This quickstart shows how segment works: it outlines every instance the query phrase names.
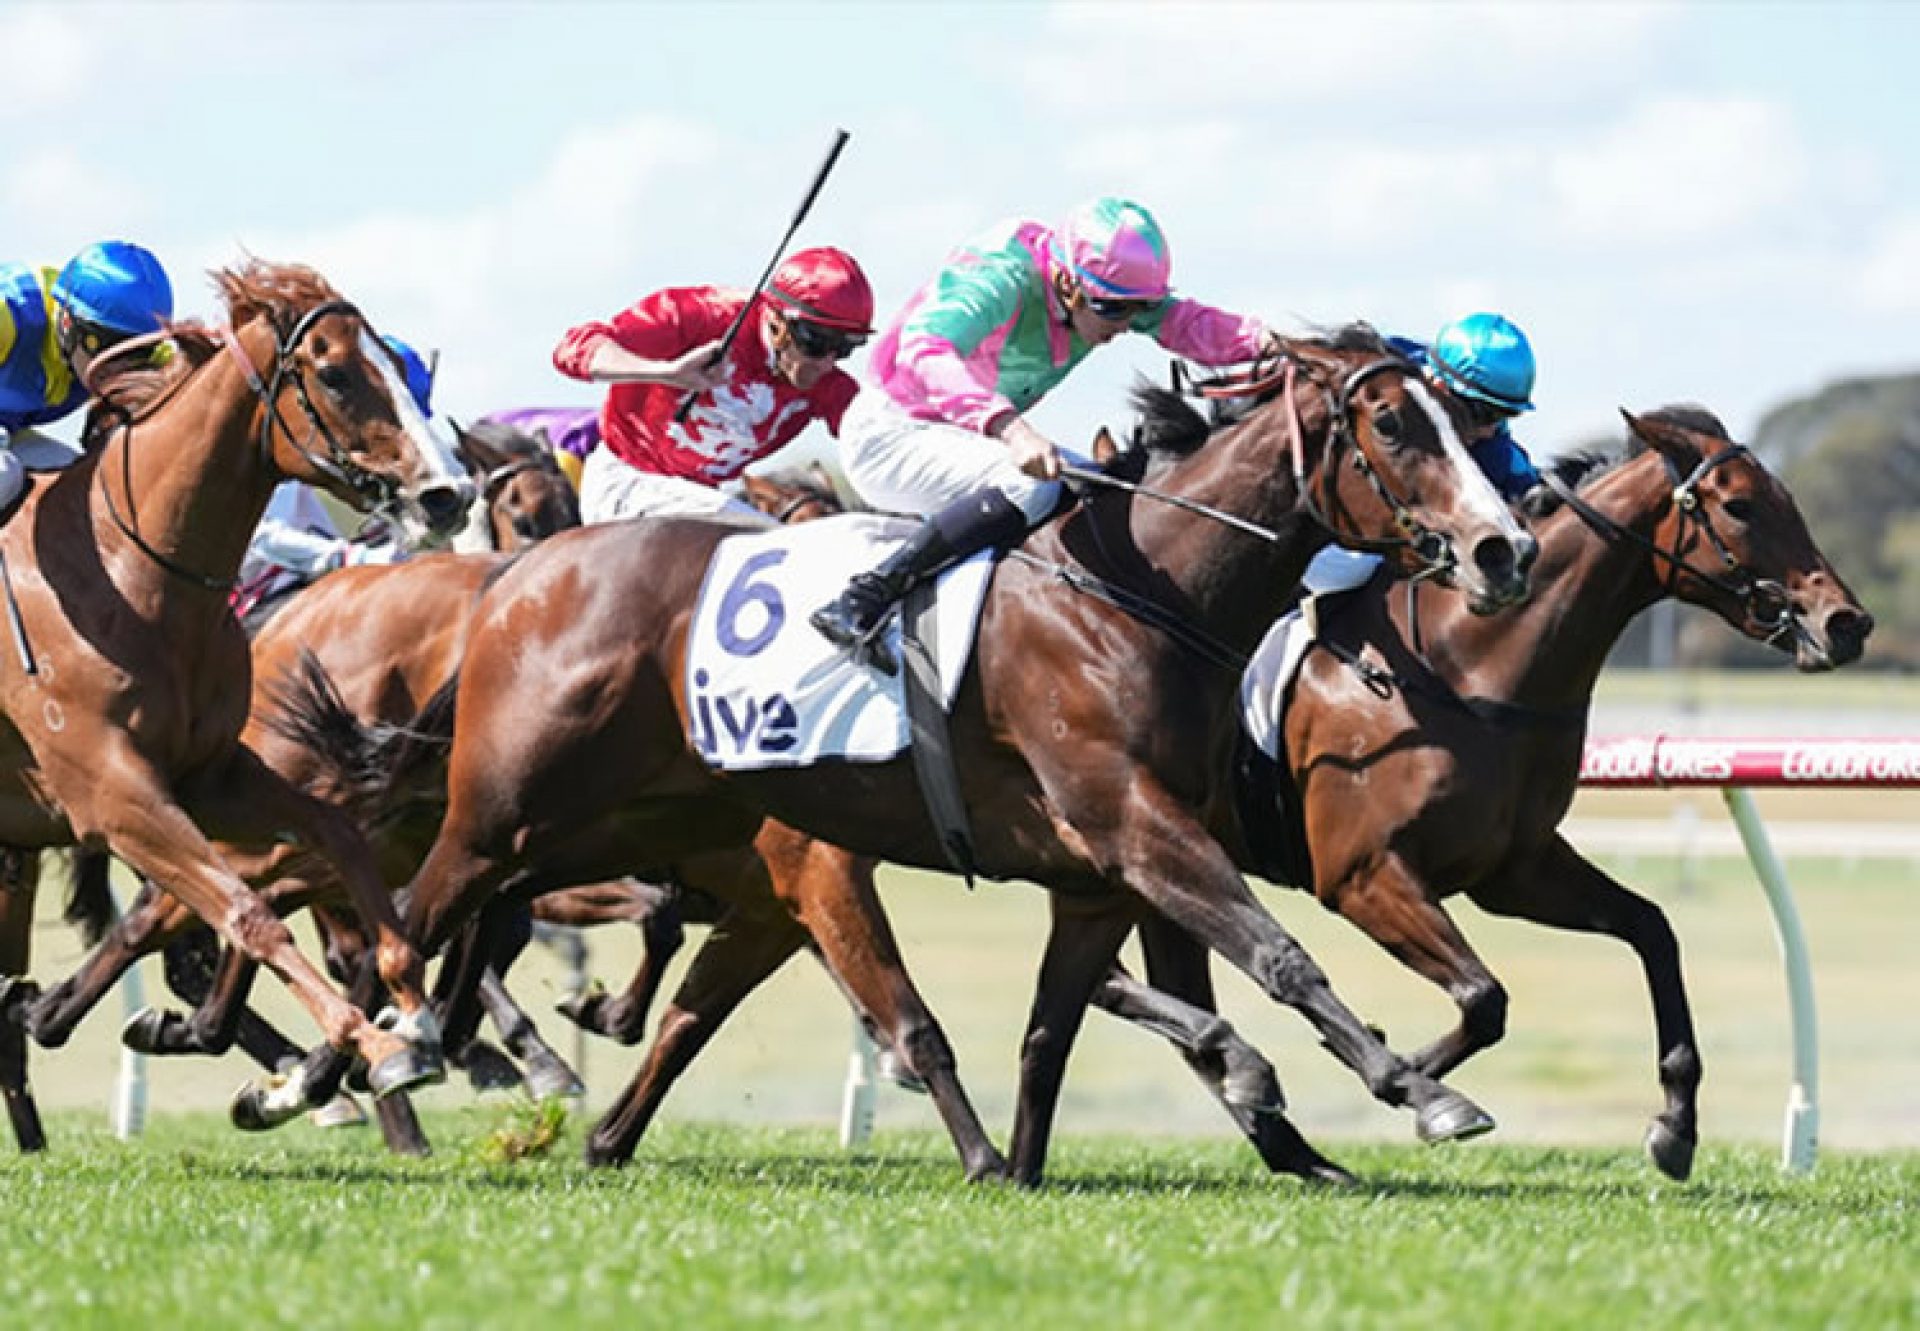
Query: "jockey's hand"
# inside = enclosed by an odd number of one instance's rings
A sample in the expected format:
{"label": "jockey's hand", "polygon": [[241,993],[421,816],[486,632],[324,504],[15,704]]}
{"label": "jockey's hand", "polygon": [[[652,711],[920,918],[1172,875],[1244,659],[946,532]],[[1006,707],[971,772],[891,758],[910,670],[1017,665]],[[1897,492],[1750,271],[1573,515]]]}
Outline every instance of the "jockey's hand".
{"label": "jockey's hand", "polygon": [[694,348],[675,359],[661,363],[666,368],[661,380],[666,384],[691,392],[708,390],[725,381],[728,375],[724,360],[712,364],[721,347],[720,339],[710,342]]}
{"label": "jockey's hand", "polygon": [[1013,417],[1001,431],[1001,438],[1015,466],[1027,475],[1043,480],[1055,480],[1060,476],[1061,460],[1054,444],[1038,431],[1018,417]]}

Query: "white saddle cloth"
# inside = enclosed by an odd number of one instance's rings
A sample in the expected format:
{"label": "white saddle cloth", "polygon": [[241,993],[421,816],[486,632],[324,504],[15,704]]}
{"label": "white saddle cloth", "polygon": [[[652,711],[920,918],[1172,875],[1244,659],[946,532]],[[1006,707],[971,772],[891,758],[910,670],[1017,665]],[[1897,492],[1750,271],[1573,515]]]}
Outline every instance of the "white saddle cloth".
{"label": "white saddle cloth", "polygon": [[[869,515],[849,515],[727,538],[716,549],[697,603],[685,662],[690,742],[708,764],[723,771],[803,767],[825,758],[883,762],[905,750],[910,740],[902,678],[854,662],[850,653],[825,639],[807,621],[814,610],[837,597],[852,576],[877,564],[912,532],[912,523]],[[993,562],[991,552],[982,552],[940,576],[936,601],[934,643],[943,704],[950,708],[964,674]],[[894,614],[885,632],[898,653],[899,616]]]}

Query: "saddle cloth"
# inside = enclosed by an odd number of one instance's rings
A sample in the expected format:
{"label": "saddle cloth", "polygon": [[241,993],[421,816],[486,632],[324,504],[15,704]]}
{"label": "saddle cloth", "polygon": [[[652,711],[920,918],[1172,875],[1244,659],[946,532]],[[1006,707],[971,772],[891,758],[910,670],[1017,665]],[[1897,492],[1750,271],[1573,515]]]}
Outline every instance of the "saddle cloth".
{"label": "saddle cloth", "polygon": [[[715,550],[696,605],[685,665],[690,743],[711,767],[729,771],[805,767],[824,759],[883,761],[901,754],[910,742],[902,675],[884,675],[821,636],[807,621],[812,611],[836,597],[855,573],[870,569],[901,543],[913,528],[910,522],[871,515],[849,515],[727,538]],[[942,706],[950,709],[967,665],[994,557],[988,550],[950,569],[938,581],[934,636]],[[898,654],[899,616],[893,614],[885,631]]]}
{"label": "saddle cloth", "polygon": [[1310,612],[1312,598],[1278,619],[1262,640],[1243,671],[1240,690],[1242,729],[1261,752],[1278,761],[1284,760],[1283,720],[1288,690],[1306,652],[1317,634]]}

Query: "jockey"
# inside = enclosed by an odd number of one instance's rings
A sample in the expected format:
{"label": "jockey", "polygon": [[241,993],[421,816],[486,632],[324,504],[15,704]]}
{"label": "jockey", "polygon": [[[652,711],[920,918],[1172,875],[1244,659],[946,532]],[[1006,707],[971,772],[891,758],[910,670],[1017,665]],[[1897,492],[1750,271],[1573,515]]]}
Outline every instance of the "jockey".
{"label": "jockey", "polygon": [[944,268],[915,294],[878,341],[870,364],[876,387],[865,388],[849,413],[841,447],[847,476],[862,498],[877,508],[931,515],[900,549],[871,571],[856,576],[837,600],[815,612],[810,621],[825,637],[859,651],[888,674],[898,668],[876,634],[891,607],[912,587],[982,548],[1015,544],[1059,503],[1061,457],[1058,448],[1022,416],[1098,347],[1129,331],[1144,333],[1174,353],[1211,366],[1251,360],[1273,345],[1275,335],[1261,322],[1171,295],[1169,245],[1152,215],[1137,203],[1107,196],[1082,205],[1057,229],[1033,220],[1004,223],[951,254]]}
{"label": "jockey", "polygon": [[[555,367],[572,378],[611,384],[600,413],[601,441],[584,463],[580,487],[582,516],[589,524],[645,514],[760,514],[716,488],[795,437],[811,420],[822,419],[835,434],[858,386],[836,363],[853,352],[872,331],[873,295],[859,264],[839,249],[817,248],[794,253],[774,273],[757,316],[749,316],[719,365],[708,365],[722,336],[750,298],[746,292],[708,286],[670,288],[648,295],[610,321],[587,323],[568,332],[553,354]],[[675,419],[688,393],[695,395],[685,420]]]}
{"label": "jockey", "polygon": [[87,246],[58,272],[16,263],[0,264],[0,510],[14,503],[25,483],[25,469],[14,448],[40,436],[35,427],[68,416],[88,399],[87,373],[101,353],[133,336],[161,332],[172,318],[173,298],[170,280],[156,257],[141,245],[110,240]]}
{"label": "jockey", "polygon": [[[1517,325],[1497,313],[1479,312],[1459,318],[1443,326],[1430,345],[1397,336],[1386,339],[1395,351],[1422,367],[1428,377],[1466,404],[1469,422],[1464,441],[1470,454],[1508,503],[1520,501],[1543,479],[1531,459],[1509,430],[1511,420],[1534,408],[1531,399],[1537,366],[1528,338]],[[1308,593],[1324,594],[1363,586],[1380,563],[1380,556],[1329,545],[1314,557],[1302,582]]]}
{"label": "jockey", "polygon": [[[256,631],[287,596],[329,572],[349,566],[398,562],[408,552],[393,540],[350,540],[342,536],[330,512],[305,482],[286,479],[274,489],[242,559],[239,582],[231,604],[250,631]],[[411,346],[390,334],[380,339],[400,364],[407,387],[423,416],[431,416],[432,370]]]}

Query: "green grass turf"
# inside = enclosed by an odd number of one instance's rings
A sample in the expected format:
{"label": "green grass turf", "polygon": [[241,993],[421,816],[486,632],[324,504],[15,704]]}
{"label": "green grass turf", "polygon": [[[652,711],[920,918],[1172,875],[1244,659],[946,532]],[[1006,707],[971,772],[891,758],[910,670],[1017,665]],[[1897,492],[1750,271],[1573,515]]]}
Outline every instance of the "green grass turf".
{"label": "green grass turf", "polygon": [[883,1134],[866,1157],[845,1156],[822,1130],[665,1125],[624,1171],[588,1171],[578,1161],[578,1123],[551,1156],[506,1167],[482,1164],[477,1145],[504,1114],[480,1108],[431,1118],[443,1152],[428,1162],[386,1159],[369,1134],[238,1136],[210,1115],[172,1115],[131,1145],[112,1140],[94,1116],[60,1115],[50,1156],[0,1156],[0,1325],[42,1327],[902,1326],[1302,1327],[1893,1326],[1920,1324],[1920,1155],[1829,1156],[1811,1179],[1780,1176],[1768,1151],[1710,1147],[1691,1185],[1655,1180],[1633,1152],[1518,1147],[1353,1147],[1340,1153],[1367,1180],[1359,1190],[1335,1194],[1268,1177],[1235,1145],[1083,1136],[1061,1142],[1050,1186],[1038,1192],[963,1184],[944,1141],[925,1132]]}

